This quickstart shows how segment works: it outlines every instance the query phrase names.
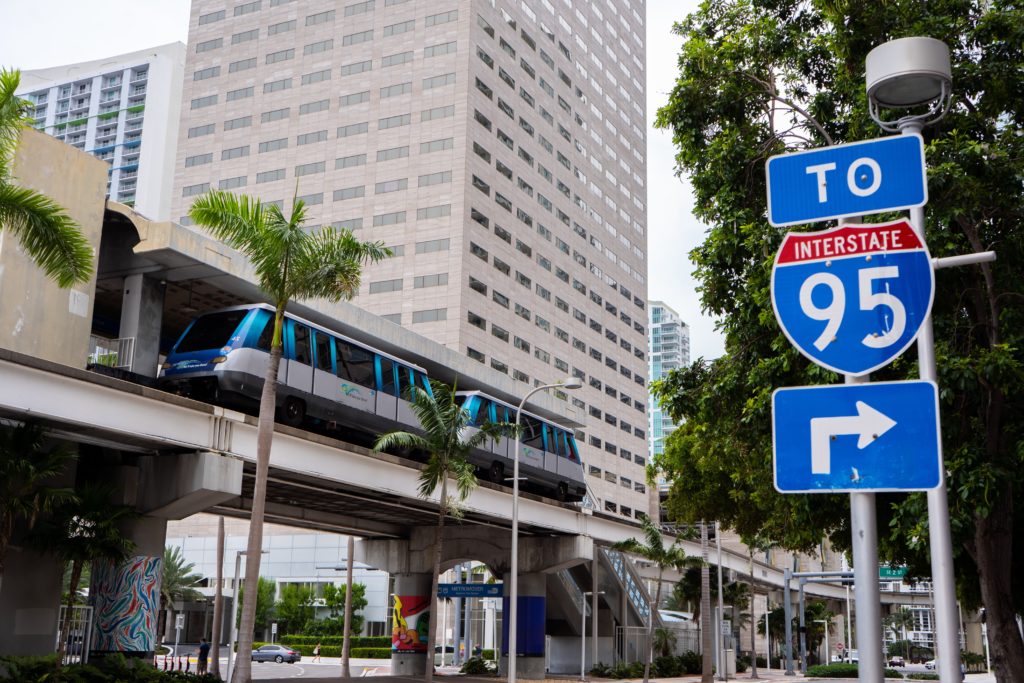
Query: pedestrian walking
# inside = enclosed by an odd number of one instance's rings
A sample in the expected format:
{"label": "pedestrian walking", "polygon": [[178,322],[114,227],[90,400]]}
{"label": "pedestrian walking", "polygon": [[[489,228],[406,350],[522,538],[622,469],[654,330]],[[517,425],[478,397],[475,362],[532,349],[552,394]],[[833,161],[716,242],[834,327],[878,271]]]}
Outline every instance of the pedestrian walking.
{"label": "pedestrian walking", "polygon": [[321,645],[318,641],[313,650],[313,662],[319,662],[321,661],[320,657]]}

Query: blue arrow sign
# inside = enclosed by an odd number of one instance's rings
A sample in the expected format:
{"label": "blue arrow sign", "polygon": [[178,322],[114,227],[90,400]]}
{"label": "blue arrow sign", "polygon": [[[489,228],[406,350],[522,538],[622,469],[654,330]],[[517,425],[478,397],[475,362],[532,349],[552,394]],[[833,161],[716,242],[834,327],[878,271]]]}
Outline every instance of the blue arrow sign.
{"label": "blue arrow sign", "polygon": [[770,157],[766,164],[768,195],[768,220],[774,226],[785,226],[922,206],[927,202],[927,193],[923,141],[919,135],[902,135]]}
{"label": "blue arrow sign", "polygon": [[886,365],[904,352],[915,339],[932,306],[934,291],[934,274],[927,248],[905,220],[887,224],[843,226],[822,232],[787,234],[777,255],[772,274],[771,289],[773,307],[780,326],[791,342],[811,361],[836,372],[859,376]]}
{"label": "blue arrow sign", "polygon": [[909,381],[785,388],[773,392],[773,439],[775,488],[782,493],[818,493],[927,490],[939,486],[941,459],[937,386],[932,381]]}
{"label": "blue arrow sign", "polygon": [[496,598],[502,596],[503,584],[499,583],[491,584],[461,583],[443,583],[438,585],[438,597],[462,598],[469,597],[491,597]]}

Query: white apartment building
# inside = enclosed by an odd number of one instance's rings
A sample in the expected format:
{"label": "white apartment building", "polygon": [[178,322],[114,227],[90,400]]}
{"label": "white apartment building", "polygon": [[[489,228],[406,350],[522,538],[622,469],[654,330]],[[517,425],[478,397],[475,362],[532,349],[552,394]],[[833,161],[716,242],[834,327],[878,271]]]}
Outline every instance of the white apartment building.
{"label": "white apartment building", "polygon": [[[319,619],[328,616],[328,610],[323,605],[323,587],[329,583],[339,587],[346,583],[347,536],[267,523],[264,527],[263,547],[266,552],[260,567],[261,576],[273,580],[279,590],[286,584],[299,584],[313,589],[317,600]],[[168,548],[180,548],[184,562],[194,564],[193,573],[201,574],[207,579],[198,590],[211,600],[216,591],[217,564],[216,560],[218,515],[200,513],[179,521],[168,521],[166,544]],[[354,562],[353,581],[365,585],[368,605],[360,613],[365,619],[363,635],[386,635],[388,631],[390,596],[390,576],[385,572]],[[249,521],[226,517],[222,593],[229,598],[234,595],[234,572],[236,556],[247,548]],[[203,634],[197,631],[195,640]],[[244,562],[241,572],[244,578]]]}
{"label": "white apartment building", "polygon": [[[649,365],[648,376],[650,381],[662,379],[672,370],[690,365],[690,346],[689,327],[680,318],[677,312],[661,301],[648,301],[649,350]],[[649,395],[648,402],[649,453],[651,457],[664,452],[664,440],[675,428],[675,424],[669,415],[662,410],[653,395]]]}
{"label": "white apartment building", "polygon": [[192,198],[212,187],[226,189],[289,205],[296,194],[307,203],[310,224],[351,228],[360,239],[383,241],[395,257],[367,269],[355,303],[523,382],[523,390],[573,374],[583,379],[585,388],[565,396],[590,417],[578,435],[591,489],[602,511],[631,518],[653,510],[643,471],[647,456],[646,373],[645,7],[642,0],[363,0],[193,0],[172,216],[186,225]]}
{"label": "white apartment building", "polygon": [[168,220],[171,216],[171,188],[177,144],[182,84],[186,47],[180,42],[98,60],[23,72],[18,95],[34,104],[33,118],[36,128],[106,161],[109,167],[108,193],[111,199],[133,206],[136,211],[154,220]]}

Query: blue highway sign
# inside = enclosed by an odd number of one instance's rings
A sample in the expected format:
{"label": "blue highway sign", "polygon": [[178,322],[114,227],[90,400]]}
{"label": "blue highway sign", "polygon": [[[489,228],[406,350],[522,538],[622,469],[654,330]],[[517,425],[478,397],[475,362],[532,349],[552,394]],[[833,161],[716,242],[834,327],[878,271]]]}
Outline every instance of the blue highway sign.
{"label": "blue highway sign", "polygon": [[785,226],[922,206],[927,202],[927,190],[923,142],[919,135],[902,135],[775,156],[768,159],[766,166],[768,193],[768,219],[773,226]]}
{"label": "blue highway sign", "polygon": [[773,392],[773,439],[775,488],[782,493],[813,493],[911,491],[936,488],[940,482],[941,455],[937,387],[932,381],[908,381],[784,388]]}
{"label": "blue highway sign", "polygon": [[810,360],[835,372],[860,376],[886,365],[905,351],[915,339],[931,309],[934,293],[934,273],[927,248],[908,223],[902,220],[893,223],[874,225],[849,225],[814,233],[787,233],[777,255],[771,282],[772,301],[777,320],[789,340]]}
{"label": "blue highway sign", "polygon": [[438,597],[460,598],[475,597],[489,597],[496,598],[502,596],[503,584],[499,583],[489,584],[463,583],[442,583],[438,585]]}

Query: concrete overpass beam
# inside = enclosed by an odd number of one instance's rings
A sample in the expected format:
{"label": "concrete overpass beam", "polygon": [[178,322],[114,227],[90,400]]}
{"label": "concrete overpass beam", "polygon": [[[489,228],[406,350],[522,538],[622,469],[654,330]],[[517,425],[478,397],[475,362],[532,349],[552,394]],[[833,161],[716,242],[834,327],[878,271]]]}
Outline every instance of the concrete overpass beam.
{"label": "concrete overpass beam", "polygon": [[206,510],[241,494],[243,465],[242,461],[207,451],[198,451],[184,454],[148,456],[139,459],[139,486],[138,505],[141,511],[149,515],[166,519],[182,519],[192,514]]}
{"label": "concrete overpass beam", "polygon": [[588,563],[594,558],[594,543],[592,538],[584,536],[560,536],[556,537],[529,537],[520,539],[518,563],[519,573],[554,573],[581,564]]}
{"label": "concrete overpass beam", "polygon": [[[395,576],[393,615],[393,649],[391,660],[391,676],[421,676],[425,674],[429,659],[432,665],[432,646],[428,641],[428,627],[430,620],[434,618],[430,613],[432,578],[430,573],[400,573]],[[394,644],[397,639],[397,648]]]}

